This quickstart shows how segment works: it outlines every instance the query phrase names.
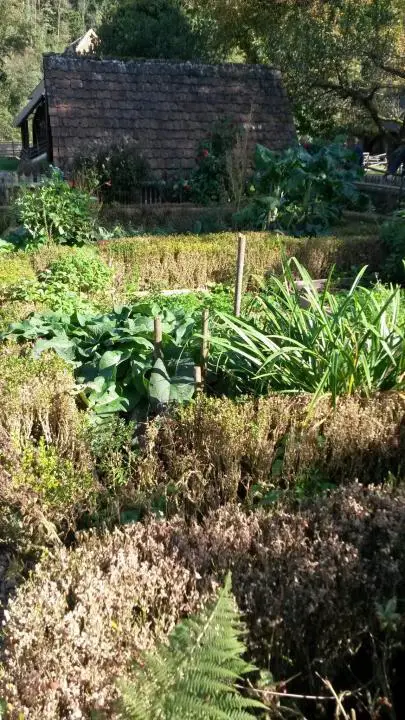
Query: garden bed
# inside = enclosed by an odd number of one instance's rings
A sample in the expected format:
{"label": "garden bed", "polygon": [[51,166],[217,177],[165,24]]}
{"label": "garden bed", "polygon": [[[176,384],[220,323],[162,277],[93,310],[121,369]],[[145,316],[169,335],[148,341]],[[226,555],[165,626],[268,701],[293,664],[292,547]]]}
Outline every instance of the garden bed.
{"label": "garden bed", "polygon": [[[381,706],[381,695],[375,692],[381,667],[380,653],[386,652],[393,672],[401,672],[401,653],[387,645],[379,624],[394,590],[404,593],[404,497],[389,490],[363,488],[352,483],[329,497],[315,498],[298,508],[288,505],[248,515],[235,506],[210,514],[202,524],[189,524],[180,518],[170,521],[154,521],[99,535],[88,533],[79,538],[75,550],[57,549],[45,558],[11,605],[5,636],[6,673],[0,680],[0,689],[15,709],[14,718],[28,710],[32,720],[53,720],[62,716],[119,718],[114,701],[119,693],[114,679],[128,672],[129,665],[169,632],[179,618],[198,609],[211,596],[228,569],[232,569],[234,594],[247,622],[249,655],[260,667],[271,668],[276,678],[285,678],[281,693],[310,694],[330,696],[317,676],[328,679],[335,691],[346,690],[345,706],[362,707],[364,702],[357,703],[359,678],[371,677],[370,711]],[[326,702],[325,711],[318,714],[316,704],[304,701],[305,717],[333,717],[335,702]],[[399,680],[393,686],[398,710],[403,709],[403,691]],[[280,693],[279,685],[269,678],[265,687],[271,692]],[[282,704],[294,711],[298,702],[285,697]]]}
{"label": "garden bed", "polygon": [[[272,718],[280,686],[293,694],[325,695],[326,677],[338,694],[345,692],[344,704],[369,720],[387,696],[400,716],[403,698],[397,682],[402,625],[383,626],[385,614],[405,587],[403,560],[405,508],[401,483],[405,453],[403,376],[404,295],[378,284],[361,287],[361,274],[349,292],[328,287],[318,293],[294,255],[316,277],[327,277],[334,264],[337,276],[353,276],[363,263],[378,272],[386,258],[375,223],[350,223],[323,237],[301,239],[269,233],[248,232],[242,319],[232,315],[237,239],[234,232],[199,235],[146,235],[105,240],[88,248],[70,248],[51,244],[29,251],[0,255],[0,291],[3,297],[0,393],[0,602],[9,600],[4,617],[0,696],[7,702],[10,719],[57,720],[64,718],[118,718],[119,678],[132,677],[132,662],[144,662],[144,652],[166,637],[180,619],[203,608],[232,569],[232,588],[248,627],[248,654],[266,675],[267,703]],[[281,700],[297,717],[332,718],[336,702],[330,697],[316,706],[301,698]],[[168,290],[207,287],[209,292],[167,295]],[[382,653],[389,664],[386,687],[380,681]],[[357,673],[363,674],[369,694],[358,688]],[[299,292],[294,289],[296,276],[302,278]],[[192,372],[201,367],[202,383]]]}

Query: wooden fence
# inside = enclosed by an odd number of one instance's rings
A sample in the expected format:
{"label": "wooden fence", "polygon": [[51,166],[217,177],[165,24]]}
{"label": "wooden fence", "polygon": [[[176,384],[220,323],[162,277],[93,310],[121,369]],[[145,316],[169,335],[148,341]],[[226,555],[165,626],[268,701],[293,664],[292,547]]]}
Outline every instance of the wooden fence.
{"label": "wooden fence", "polygon": [[19,158],[21,153],[21,143],[10,141],[8,142],[0,142],[0,157],[12,157]]}

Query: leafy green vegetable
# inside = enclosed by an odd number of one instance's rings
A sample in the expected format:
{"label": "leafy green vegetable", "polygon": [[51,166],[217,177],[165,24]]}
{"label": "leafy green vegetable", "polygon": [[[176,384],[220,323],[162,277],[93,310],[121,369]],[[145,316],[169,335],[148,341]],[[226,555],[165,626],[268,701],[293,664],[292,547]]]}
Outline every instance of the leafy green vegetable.
{"label": "leafy green vegetable", "polygon": [[0,237],[0,254],[10,252],[14,250],[14,245],[8,241],[4,240]]}
{"label": "leafy green vegetable", "polygon": [[80,190],[69,186],[58,169],[53,168],[51,177],[44,183],[33,188],[29,187],[21,191],[16,201],[16,209],[23,231],[19,236],[14,235],[11,239],[15,244],[25,248],[35,248],[47,243],[55,242],[59,244],[74,245],[81,245],[95,238],[94,213],[94,202],[89,193]]}
{"label": "leafy green vegetable", "polygon": [[309,152],[300,146],[290,148],[281,153],[274,152],[261,145],[256,145],[255,166],[256,170],[251,187],[251,203],[238,215],[238,222],[264,229],[275,227],[296,235],[315,235],[325,230],[340,217],[343,209],[363,207],[367,206],[367,199],[358,192],[355,183],[361,176],[363,170],[353,160],[352,153],[337,142],[316,148]]}
{"label": "leafy green vegetable", "polygon": [[185,402],[192,398],[194,391],[193,369],[194,361],[198,359],[198,340],[194,340],[195,320],[180,309],[175,312],[168,310],[161,312],[163,334],[162,341],[162,350],[165,361],[155,358],[153,339],[154,316],[143,314],[148,308],[141,305],[116,307],[110,314],[103,315],[63,314],[59,313],[33,314],[22,322],[12,324],[3,338],[13,336],[20,340],[33,342],[33,354],[37,357],[46,350],[52,349],[61,357],[74,366],[77,381],[81,388],[83,400],[96,414],[103,416],[122,411],[128,412],[146,410],[149,405],[153,408],[173,402]]}

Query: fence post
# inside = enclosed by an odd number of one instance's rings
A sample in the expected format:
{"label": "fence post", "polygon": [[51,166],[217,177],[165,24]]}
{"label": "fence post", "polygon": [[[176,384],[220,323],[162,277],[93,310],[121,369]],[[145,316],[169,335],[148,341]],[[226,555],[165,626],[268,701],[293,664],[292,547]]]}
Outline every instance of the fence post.
{"label": "fence post", "polygon": [[243,281],[244,263],[245,259],[246,239],[245,235],[239,232],[238,237],[238,243],[237,266],[236,282],[235,286],[234,307],[234,313],[236,317],[240,317],[241,305],[242,293]]}
{"label": "fence post", "polygon": [[162,331],[161,318],[157,315],[154,319],[154,359],[162,358]]}
{"label": "fence post", "polygon": [[200,394],[202,391],[202,374],[201,367],[199,366],[194,366],[194,380],[196,392],[196,394]]}
{"label": "fence post", "polygon": [[201,363],[202,375],[203,379],[205,378],[209,349],[209,312],[208,308],[204,308],[202,315],[202,334],[201,357]]}

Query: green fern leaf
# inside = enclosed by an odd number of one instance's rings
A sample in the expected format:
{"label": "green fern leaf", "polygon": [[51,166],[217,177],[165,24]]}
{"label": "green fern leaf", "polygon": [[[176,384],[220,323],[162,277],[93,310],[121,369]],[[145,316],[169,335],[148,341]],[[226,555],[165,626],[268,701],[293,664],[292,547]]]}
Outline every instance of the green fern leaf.
{"label": "green fern leaf", "polygon": [[255,669],[241,657],[247,648],[242,641],[244,630],[231,590],[231,577],[229,573],[214,605],[196,617],[188,619],[176,626],[170,637],[168,646],[162,646],[152,653],[146,655],[144,664],[135,668],[132,680],[119,684],[122,698],[122,720],[202,720],[253,720],[250,710],[254,708],[268,709],[257,700],[241,696],[235,687],[236,682],[245,674]]}

